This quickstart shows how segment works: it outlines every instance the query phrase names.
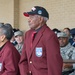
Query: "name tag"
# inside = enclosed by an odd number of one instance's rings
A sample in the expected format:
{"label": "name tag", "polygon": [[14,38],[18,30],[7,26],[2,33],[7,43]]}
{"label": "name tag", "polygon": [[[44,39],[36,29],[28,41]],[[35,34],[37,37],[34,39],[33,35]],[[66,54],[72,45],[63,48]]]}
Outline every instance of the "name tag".
{"label": "name tag", "polygon": [[37,57],[41,57],[43,53],[42,48],[43,47],[37,47],[35,51]]}

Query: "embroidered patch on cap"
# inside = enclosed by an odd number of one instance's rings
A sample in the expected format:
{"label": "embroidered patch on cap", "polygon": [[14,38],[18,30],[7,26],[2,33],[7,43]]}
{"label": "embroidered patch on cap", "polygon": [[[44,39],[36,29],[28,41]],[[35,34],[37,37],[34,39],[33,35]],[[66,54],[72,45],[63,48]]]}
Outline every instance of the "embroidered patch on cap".
{"label": "embroidered patch on cap", "polygon": [[31,9],[34,11],[37,9],[34,7]]}
{"label": "embroidered patch on cap", "polygon": [[38,14],[42,14],[42,11],[40,10],[39,9]]}

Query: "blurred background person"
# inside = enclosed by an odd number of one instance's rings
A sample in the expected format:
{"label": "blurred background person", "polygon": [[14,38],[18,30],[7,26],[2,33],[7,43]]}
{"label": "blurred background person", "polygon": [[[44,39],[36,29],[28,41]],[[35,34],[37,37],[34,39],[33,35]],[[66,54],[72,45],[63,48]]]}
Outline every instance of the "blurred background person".
{"label": "blurred background person", "polygon": [[70,32],[70,28],[66,27],[68,28],[64,28],[63,31],[63,33],[64,31],[67,35],[70,43],[72,46],[73,40],[72,36]]}
{"label": "blurred background person", "polygon": [[15,46],[16,48],[19,52],[21,54],[23,46],[24,40],[23,32],[19,30],[20,31],[16,31],[14,34],[15,40],[17,43]]}
{"label": "blurred background person", "polygon": [[[69,43],[69,39],[67,38],[69,38],[67,34],[65,32],[61,32],[57,34],[58,40],[59,40],[60,48],[61,55],[63,59],[74,59],[75,61],[75,48]],[[62,75],[75,75],[75,72],[73,72],[75,68],[75,64],[71,63],[63,63],[63,72],[64,74]],[[66,71],[66,72],[65,73],[65,71]]]}
{"label": "blurred background person", "polygon": [[57,35],[57,33],[61,32],[59,29],[55,28],[53,29],[52,29],[55,34]]}
{"label": "blurred background person", "polygon": [[74,46],[75,48],[75,28],[72,28],[70,31],[70,32],[72,35],[73,41],[72,46]]}
{"label": "blurred background person", "polygon": [[75,34],[73,37],[73,41],[72,46],[74,46],[75,48]]}
{"label": "blurred background person", "polygon": [[16,32],[20,30],[18,29],[13,28],[13,35],[10,41],[14,46],[18,44],[17,43],[15,39],[14,34]]}

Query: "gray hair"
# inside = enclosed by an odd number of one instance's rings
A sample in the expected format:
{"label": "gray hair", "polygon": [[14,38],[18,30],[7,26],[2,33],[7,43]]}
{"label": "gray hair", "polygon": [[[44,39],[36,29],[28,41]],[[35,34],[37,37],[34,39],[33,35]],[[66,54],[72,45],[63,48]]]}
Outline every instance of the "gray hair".
{"label": "gray hair", "polygon": [[[43,17],[45,22],[47,22],[48,18],[46,17],[40,16]],[[39,16],[41,15],[36,15]]]}
{"label": "gray hair", "polygon": [[11,28],[6,25],[5,25],[1,23],[0,24],[0,32],[1,36],[3,33],[9,41],[12,37],[13,35],[13,32]]}
{"label": "gray hair", "polygon": [[43,17],[45,22],[47,22],[48,18],[44,17]]}

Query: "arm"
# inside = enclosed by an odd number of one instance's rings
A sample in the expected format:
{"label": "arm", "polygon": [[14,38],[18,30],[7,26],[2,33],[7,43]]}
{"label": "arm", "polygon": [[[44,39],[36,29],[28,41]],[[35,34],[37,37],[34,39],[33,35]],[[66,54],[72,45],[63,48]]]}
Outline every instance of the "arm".
{"label": "arm", "polygon": [[73,68],[73,64],[71,63],[63,63],[63,69],[70,68],[68,69],[72,69]]}
{"label": "arm", "polygon": [[50,36],[47,40],[46,43],[47,57],[47,63],[48,71],[48,75],[61,75],[62,71],[62,67],[63,63],[60,53],[60,48],[59,43],[56,36],[54,35]]}
{"label": "arm", "polygon": [[5,59],[3,59],[4,63],[3,61],[3,73],[0,75],[19,75],[19,69],[18,64],[20,57],[19,53],[15,51],[16,49],[14,51],[14,47],[11,51],[11,49],[7,49],[4,53],[4,55]]}

